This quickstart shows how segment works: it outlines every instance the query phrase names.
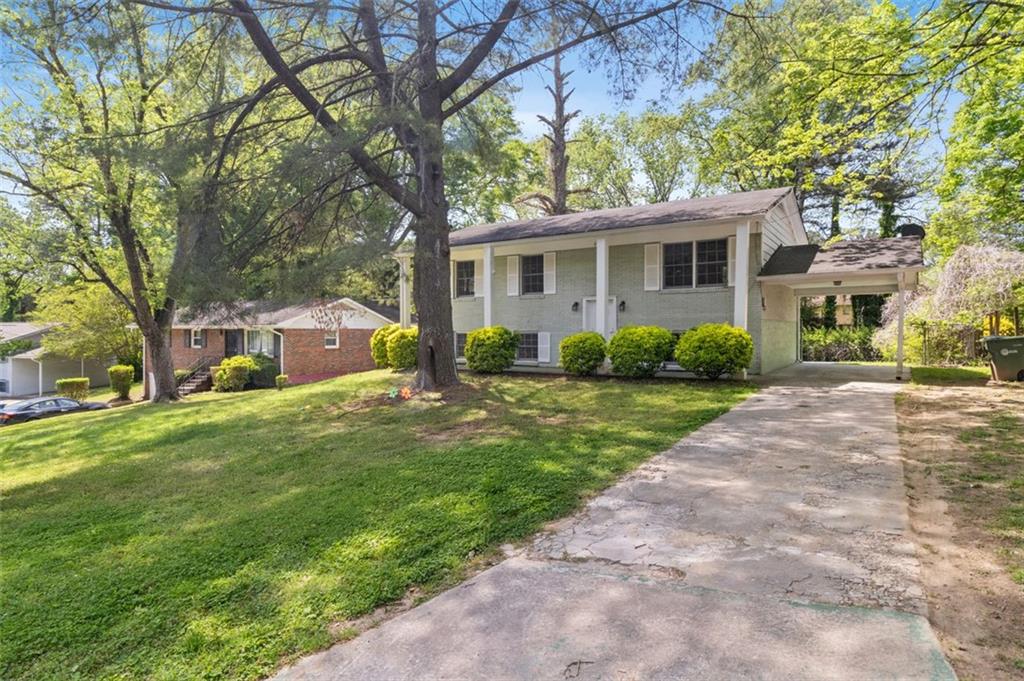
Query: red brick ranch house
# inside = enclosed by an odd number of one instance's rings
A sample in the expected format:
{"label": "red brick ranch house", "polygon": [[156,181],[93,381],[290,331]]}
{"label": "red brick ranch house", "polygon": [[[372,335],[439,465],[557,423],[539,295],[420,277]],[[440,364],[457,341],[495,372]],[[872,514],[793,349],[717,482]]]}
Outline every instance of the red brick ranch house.
{"label": "red brick ranch house", "polygon": [[[375,329],[398,320],[397,309],[343,298],[338,300],[309,302],[296,305],[284,305],[261,301],[248,301],[195,314],[186,309],[177,313],[170,332],[173,368],[195,374],[193,389],[207,388],[210,367],[215,366],[224,358],[242,354],[264,354],[276,360],[280,373],[287,374],[292,383],[307,382],[375,368],[369,346],[370,337]],[[154,378],[148,368],[151,364],[148,349],[144,348],[145,396],[149,396]]]}

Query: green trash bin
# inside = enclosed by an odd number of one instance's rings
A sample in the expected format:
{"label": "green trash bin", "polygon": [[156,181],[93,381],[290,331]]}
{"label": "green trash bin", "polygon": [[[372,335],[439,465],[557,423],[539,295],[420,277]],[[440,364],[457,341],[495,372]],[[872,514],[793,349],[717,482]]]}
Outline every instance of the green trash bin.
{"label": "green trash bin", "polygon": [[991,355],[991,366],[993,377],[1000,381],[1024,381],[1024,336],[990,336],[982,339],[985,347]]}

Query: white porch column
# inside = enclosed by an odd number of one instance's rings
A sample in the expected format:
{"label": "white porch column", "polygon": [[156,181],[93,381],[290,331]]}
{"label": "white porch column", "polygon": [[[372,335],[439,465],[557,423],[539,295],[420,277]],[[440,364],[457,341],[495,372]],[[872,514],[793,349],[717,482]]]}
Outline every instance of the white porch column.
{"label": "white porch column", "polygon": [[737,225],[734,265],[735,269],[734,276],[734,316],[733,325],[740,328],[747,329],[748,323],[748,310],[749,266],[750,222],[744,222]]}
{"label": "white porch column", "polygon": [[905,286],[904,273],[900,272],[897,276],[898,285],[897,298],[897,320],[898,324],[897,333],[897,355],[896,359],[897,367],[897,380],[902,380],[903,376],[904,350],[904,294]]}
{"label": "white porch column", "polygon": [[406,255],[399,255],[397,258],[400,265],[400,274],[399,278],[400,292],[399,304],[400,308],[400,324],[401,328],[409,328],[411,325],[411,313],[409,271],[410,267],[410,256]]}
{"label": "white porch column", "polygon": [[607,308],[609,289],[609,255],[607,242],[606,238],[598,238],[596,242],[596,282],[595,321],[596,331],[601,334],[604,338],[608,339]]}
{"label": "white porch column", "polygon": [[492,308],[493,310],[493,285],[494,263],[494,246],[489,244],[484,247],[483,264],[483,326],[488,327],[493,326]]}

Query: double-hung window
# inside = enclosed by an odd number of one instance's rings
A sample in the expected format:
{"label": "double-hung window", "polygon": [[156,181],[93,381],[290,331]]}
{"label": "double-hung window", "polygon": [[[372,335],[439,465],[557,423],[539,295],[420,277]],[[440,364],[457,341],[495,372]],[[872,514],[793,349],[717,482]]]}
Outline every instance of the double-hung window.
{"label": "double-hung window", "polygon": [[539,358],[539,352],[538,333],[534,332],[530,333],[520,333],[520,340],[517,352],[517,360],[524,361],[537,361]]}
{"label": "double-hung window", "polygon": [[693,242],[663,244],[663,288],[667,289],[678,288],[691,288],[693,284]]}
{"label": "double-hung window", "polygon": [[196,349],[203,347],[203,338],[202,329],[196,328],[192,328],[190,331],[190,347]]}
{"label": "double-hung window", "polygon": [[339,346],[338,330],[331,330],[324,333],[324,349],[337,349]]}
{"label": "double-hung window", "polygon": [[662,282],[663,288],[668,289],[719,286],[725,286],[728,278],[728,239],[723,239],[663,244],[662,263],[663,277]]}
{"label": "double-hung window", "polygon": [[475,261],[456,261],[456,297],[474,297],[475,293]]}
{"label": "double-hung window", "polygon": [[465,358],[465,350],[467,339],[467,333],[456,333],[455,336],[456,341],[456,345],[455,349],[457,358]]}
{"label": "double-hung window", "polygon": [[544,284],[544,254],[537,255],[526,255],[521,257],[520,270],[521,268],[521,294],[525,295],[534,294],[543,294],[545,289]]}
{"label": "double-hung window", "polygon": [[696,242],[696,286],[724,286],[727,281],[728,255],[728,239],[723,239],[700,241]]}

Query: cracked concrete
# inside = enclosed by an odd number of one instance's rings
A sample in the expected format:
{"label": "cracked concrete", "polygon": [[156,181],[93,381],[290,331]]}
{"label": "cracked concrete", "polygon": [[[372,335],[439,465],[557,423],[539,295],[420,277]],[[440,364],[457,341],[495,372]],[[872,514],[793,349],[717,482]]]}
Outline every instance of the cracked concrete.
{"label": "cracked concrete", "polygon": [[[514,556],[463,584],[355,639],[308,658],[279,674],[281,679],[562,678],[785,678],[789,679],[954,678],[927,623],[914,546],[907,536],[908,519],[893,400],[898,385],[876,380],[877,368],[827,370],[811,365],[811,379],[798,368],[724,416],[688,436],[592,500],[579,514],[554,524]],[[869,380],[849,382],[850,373]]]}

